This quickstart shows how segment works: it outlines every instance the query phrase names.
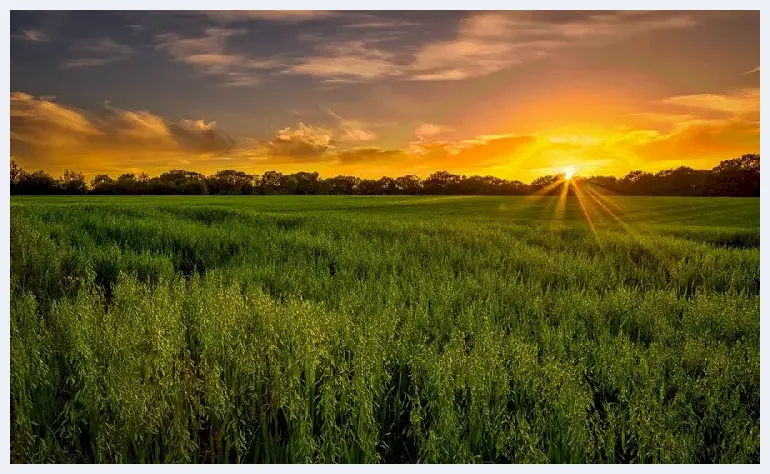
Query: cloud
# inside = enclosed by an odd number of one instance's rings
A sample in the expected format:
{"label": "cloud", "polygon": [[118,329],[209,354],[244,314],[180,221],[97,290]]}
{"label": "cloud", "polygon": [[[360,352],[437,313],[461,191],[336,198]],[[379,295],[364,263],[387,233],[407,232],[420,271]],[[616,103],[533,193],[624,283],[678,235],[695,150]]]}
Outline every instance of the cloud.
{"label": "cloud", "polygon": [[169,125],[169,130],[173,138],[185,149],[206,152],[218,153],[227,152],[233,149],[235,142],[231,137],[217,129],[215,122],[211,122],[207,123],[202,120],[184,120],[179,123]]}
{"label": "cloud", "polygon": [[107,56],[112,55],[128,55],[133,54],[134,50],[130,47],[116,42],[112,39],[108,37],[85,40],[77,40],[71,44],[70,50],[81,53]]}
{"label": "cloud", "polygon": [[744,75],[746,75],[760,72],[760,66],[758,66],[744,73]]}
{"label": "cloud", "polygon": [[28,162],[57,166],[73,167],[84,160],[87,168],[83,171],[98,169],[107,162],[119,167],[127,159],[134,163],[151,163],[157,160],[167,163],[170,158],[204,159],[210,156],[226,153],[233,148],[234,142],[229,136],[218,130],[214,122],[206,122],[199,120],[187,120],[172,124],[158,116],[146,111],[121,110],[106,103],[106,111],[100,114],[89,113],[76,108],[59,104],[51,98],[36,97],[22,92],[12,92],[10,96],[11,140],[11,152]]}
{"label": "cloud", "polygon": [[417,126],[414,132],[416,137],[423,139],[437,136],[447,132],[451,131],[452,129],[448,127],[427,123],[422,123]]}
{"label": "cloud", "polygon": [[351,82],[364,81],[391,76],[398,76],[402,74],[401,68],[393,62],[394,58],[393,54],[380,50],[363,40],[354,40],[321,45],[318,49],[319,55],[306,57],[283,72],[288,73],[303,74],[321,77],[328,81],[337,82]]}
{"label": "cloud", "polygon": [[422,46],[416,53],[414,62],[408,68],[411,72],[410,78],[416,80],[459,80],[488,75],[522,63],[553,55],[558,49],[568,46],[595,44],[658,29],[686,28],[695,25],[695,21],[687,14],[656,12],[628,15],[621,12],[580,13],[560,12],[483,12],[472,14],[460,23],[455,39],[433,42]]}
{"label": "cloud", "polygon": [[10,92],[10,131],[11,143],[20,142],[28,146],[42,146],[47,145],[52,147],[65,146],[79,143],[83,140],[92,138],[102,133],[77,109],[61,106],[49,100],[35,97],[22,92]]}
{"label": "cloud", "polygon": [[214,122],[197,118],[178,121],[169,121],[149,111],[121,109],[106,103],[105,110],[90,112],[60,103],[49,97],[37,97],[21,92],[11,92],[10,123],[11,153],[22,166],[61,172],[65,167],[91,173],[138,168],[154,174],[179,165],[208,173],[219,168],[224,159],[228,167],[254,172],[278,169],[283,172],[316,171],[329,175],[341,172],[369,177],[409,174],[425,175],[441,169],[460,174],[490,174],[527,180],[567,166],[577,166],[581,173],[623,173],[635,168],[654,170],[686,163],[696,166],[710,167],[720,160],[759,150],[758,90],[746,89],[731,92],[670,97],[650,104],[651,111],[626,116],[626,125],[545,131],[526,133],[517,132],[448,138],[449,127],[422,122],[414,129],[415,139],[402,145],[379,147],[374,131],[386,125],[351,119],[327,110],[336,122],[331,125],[302,123],[280,129],[272,137],[251,139],[248,145],[240,146]]}
{"label": "cloud", "polygon": [[337,155],[340,165],[353,165],[363,163],[375,163],[381,160],[385,160],[389,161],[395,158],[401,157],[403,154],[401,150],[387,150],[377,147],[355,147],[349,150],[342,150]]}
{"label": "cloud", "polygon": [[124,60],[128,58],[123,57],[118,58],[86,58],[70,59],[66,60],[61,63],[61,69],[68,69],[86,67],[100,66],[105,64]]}
{"label": "cloud", "polygon": [[165,50],[170,55],[176,59],[183,60],[188,57],[206,54],[223,54],[227,39],[236,36],[245,34],[248,31],[244,29],[235,29],[215,27],[210,27],[203,30],[203,35],[199,36],[190,36],[184,37],[179,34],[174,32],[160,34],[155,37],[158,41],[157,48]]}
{"label": "cloud", "polygon": [[226,24],[246,22],[258,20],[293,24],[306,21],[326,18],[332,16],[334,12],[324,11],[298,10],[294,11],[288,10],[250,10],[246,11],[207,11],[185,12],[191,14],[203,15],[220,24]]}
{"label": "cloud", "polygon": [[414,22],[394,20],[386,20],[378,21],[374,21],[350,23],[342,25],[343,28],[358,29],[388,29],[409,27],[422,25],[420,23]]}
{"label": "cloud", "polygon": [[404,154],[417,159],[415,168],[426,172],[439,169],[467,170],[499,165],[505,163],[512,165],[518,162],[525,154],[526,150],[536,144],[538,139],[534,136],[530,135],[502,134],[504,135],[484,135],[472,138],[459,140],[443,140],[423,139],[409,143],[403,150]]}
{"label": "cloud", "polygon": [[686,13],[665,12],[529,12],[474,12],[461,21],[453,38],[445,40],[431,41],[417,46],[411,56],[399,48],[402,43],[386,48],[382,28],[396,34],[403,29],[403,24],[393,21],[369,21],[347,24],[344,28],[377,29],[378,34],[369,38],[321,43],[315,54],[307,57],[288,67],[285,72],[319,77],[328,82],[358,82],[394,78],[423,81],[458,80],[484,76],[551,55],[568,46],[595,45],[655,30],[687,28],[697,24],[692,16]]}
{"label": "cloud", "polygon": [[345,130],[346,133],[344,137],[346,139],[356,141],[367,141],[372,140],[377,137],[375,134],[367,130],[350,128]]}
{"label": "cloud", "polygon": [[679,96],[664,99],[661,103],[692,109],[698,109],[715,112],[719,112],[739,116],[756,114],[758,120],[760,101],[760,94],[758,88],[738,90],[730,94],[702,94]]}
{"label": "cloud", "polygon": [[306,125],[300,122],[296,128],[287,127],[278,131],[275,137],[269,140],[251,140],[254,147],[253,151],[256,155],[306,160],[318,158],[326,155],[336,148],[334,142],[332,130],[323,127]]}
{"label": "cloud", "polygon": [[103,38],[81,39],[74,41],[70,47],[70,51],[79,57],[64,60],[61,64],[62,69],[66,69],[97,66],[109,63],[126,60],[134,53],[133,48],[123,44],[118,43],[108,37],[101,37]]}
{"label": "cloud", "polygon": [[748,152],[759,152],[760,121],[746,121],[738,119],[727,119],[725,120],[693,120],[679,124],[671,133],[650,133],[645,136],[641,137],[629,144],[629,150],[635,155],[644,157],[646,161],[676,161],[695,160],[718,157],[725,158],[742,154]]}
{"label": "cloud", "polygon": [[346,141],[368,141],[376,138],[376,134],[372,131],[366,128],[370,126],[366,122],[357,120],[346,119],[327,108],[327,112],[335,118],[341,131],[341,140]]}
{"label": "cloud", "polygon": [[259,72],[278,67],[280,63],[275,59],[270,58],[262,59],[251,58],[245,55],[228,52],[227,43],[230,38],[245,34],[248,30],[214,27],[204,29],[202,36],[183,36],[177,33],[165,33],[156,36],[157,44],[156,48],[167,52],[174,60],[191,65],[198,71],[204,74],[219,76],[224,79],[224,85],[235,86],[248,86],[260,83]]}
{"label": "cloud", "polygon": [[18,32],[11,35],[14,38],[34,42],[48,42],[50,39],[49,35],[48,35],[39,29],[23,29]]}
{"label": "cloud", "polygon": [[[310,126],[300,123],[297,128],[282,129],[272,140],[253,140],[253,148],[235,152],[241,157],[249,157],[265,169],[279,165],[284,169],[327,170],[331,173],[344,172],[396,175],[404,173],[426,174],[441,169],[448,169],[456,172],[484,167],[515,163],[517,155],[524,156],[527,149],[538,143],[538,138],[531,136],[503,135],[480,136],[472,139],[451,141],[423,140],[408,143],[402,148],[383,148],[375,146],[341,148],[335,139],[333,131],[327,128]],[[355,166],[357,171],[341,170],[341,168]]]}

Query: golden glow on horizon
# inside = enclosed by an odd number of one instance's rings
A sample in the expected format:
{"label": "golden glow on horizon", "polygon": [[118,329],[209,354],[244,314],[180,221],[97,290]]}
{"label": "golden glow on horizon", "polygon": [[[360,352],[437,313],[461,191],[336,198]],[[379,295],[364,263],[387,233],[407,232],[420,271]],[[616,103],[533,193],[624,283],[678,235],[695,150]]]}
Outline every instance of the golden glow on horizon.
{"label": "golden glow on horizon", "polygon": [[[84,172],[88,179],[103,172],[115,178],[124,172],[159,174],[172,169],[185,169],[210,174],[223,169],[235,169],[257,174],[273,170],[281,172],[317,171],[323,177],[350,175],[374,179],[412,174],[424,178],[441,169],[454,174],[489,175],[528,182],[545,175],[563,174],[564,180],[571,183],[578,174],[623,176],[635,169],[652,172],[684,166],[707,170],[730,158],[759,151],[759,88],[749,88],[710,94],[664,97],[656,101],[631,105],[611,121],[608,117],[588,115],[576,118],[551,107],[548,99],[539,105],[551,118],[545,125],[511,123],[509,127],[483,132],[497,127],[477,125],[471,130],[447,117],[446,123],[418,125],[413,132],[430,132],[427,137],[409,136],[394,138],[392,125],[382,125],[370,134],[362,133],[375,126],[354,123],[362,129],[349,130],[350,125],[312,125],[287,123],[285,128],[240,142],[228,134],[227,128],[204,120],[170,121],[152,112],[116,109],[87,111],[49,97],[37,97],[21,92],[11,92],[11,157],[26,170],[42,169],[58,177],[66,168]],[[686,110],[665,108],[673,104]]]}

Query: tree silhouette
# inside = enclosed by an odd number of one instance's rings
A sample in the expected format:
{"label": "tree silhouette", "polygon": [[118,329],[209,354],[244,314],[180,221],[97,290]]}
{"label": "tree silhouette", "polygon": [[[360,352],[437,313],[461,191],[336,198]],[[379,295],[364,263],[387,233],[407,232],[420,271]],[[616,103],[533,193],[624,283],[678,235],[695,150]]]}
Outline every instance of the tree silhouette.
{"label": "tree silhouette", "polygon": [[[291,194],[312,195],[316,194],[373,195],[417,194],[434,195],[524,195],[532,193],[558,195],[564,188],[558,185],[565,179],[561,174],[537,177],[530,185],[515,180],[511,181],[492,176],[461,176],[445,171],[434,172],[424,180],[412,174],[395,178],[384,176],[378,179],[363,179],[353,176],[340,175],[324,179],[316,172],[299,172],[286,175],[276,171],[268,171],[261,175],[252,175],[236,170],[221,170],[210,176],[186,170],[171,170],[151,179],[147,174],[124,173],[115,179],[106,174],[95,175],[88,187],[82,173],[68,170],[58,180],[41,170],[29,173],[10,160],[10,194],[155,194]],[[747,154],[740,157],[723,161],[711,170],[697,170],[685,166],[653,173],[636,170],[621,178],[610,176],[595,176],[573,179],[595,187],[598,191],[624,195],[717,196],[760,196],[760,158],[758,154]],[[568,186],[568,192],[573,193],[573,186]]]}

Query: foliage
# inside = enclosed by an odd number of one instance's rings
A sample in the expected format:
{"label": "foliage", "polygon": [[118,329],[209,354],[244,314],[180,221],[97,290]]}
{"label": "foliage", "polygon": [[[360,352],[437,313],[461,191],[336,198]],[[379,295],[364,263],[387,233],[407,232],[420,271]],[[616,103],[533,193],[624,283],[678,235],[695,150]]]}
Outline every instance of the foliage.
{"label": "foliage", "polygon": [[397,197],[300,196],[12,197],[11,201],[10,400],[11,462],[608,462],[759,462],[760,383],[759,328],[759,201],[751,199],[636,197],[605,198],[602,207],[586,185],[583,203],[576,197]]}
{"label": "foliage", "polygon": [[[413,174],[396,178],[362,179],[352,176],[339,176],[323,179],[316,173],[301,172],[285,175],[276,171],[269,171],[260,176],[234,170],[221,170],[210,176],[183,170],[173,170],[154,178],[144,175],[138,179],[132,174],[121,175],[116,181],[104,173],[93,177],[90,190],[91,194],[152,194],[157,195],[180,194],[253,194],[262,195],[285,194],[299,195],[334,194],[357,195],[501,195],[555,194],[553,185],[563,179],[562,175],[540,176],[528,185],[519,181],[511,181],[491,176],[462,176],[443,171],[435,172],[423,181]],[[614,194],[627,195],[709,196],[759,196],[759,155],[750,155],[722,162],[712,170],[699,170],[683,167],[654,174],[637,170],[620,179],[610,176],[594,176],[583,179]],[[84,194],[86,189],[82,174],[67,174],[58,181],[41,171],[29,174],[11,161],[11,194]]]}

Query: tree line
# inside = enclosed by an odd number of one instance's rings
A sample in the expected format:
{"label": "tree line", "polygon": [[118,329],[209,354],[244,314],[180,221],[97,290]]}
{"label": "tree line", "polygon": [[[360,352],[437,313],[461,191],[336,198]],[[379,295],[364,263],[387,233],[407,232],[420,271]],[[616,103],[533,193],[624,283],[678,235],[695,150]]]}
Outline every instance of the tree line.
{"label": "tree line", "polygon": [[[302,195],[524,195],[536,193],[558,194],[562,187],[553,185],[564,179],[562,174],[542,176],[527,184],[517,180],[507,180],[492,176],[464,176],[439,170],[423,180],[413,174],[394,178],[365,179],[344,175],[322,179],[317,172],[300,172],[291,174],[269,171],[259,176],[235,170],[223,170],[208,176],[187,170],[172,170],[155,177],[142,174],[125,173],[115,179],[105,174],[97,175],[88,183],[82,173],[68,170],[58,179],[41,170],[28,172],[21,168],[12,160],[10,170],[10,194],[36,194],[167,195],[172,194],[195,195],[215,194],[222,195],[266,195],[279,194]],[[577,178],[582,183],[588,183],[615,194],[628,195],[709,196],[759,196],[759,154],[746,154],[738,158],[723,161],[711,170],[698,170],[683,166],[654,173],[635,170],[620,178],[609,176],[596,176]]]}

